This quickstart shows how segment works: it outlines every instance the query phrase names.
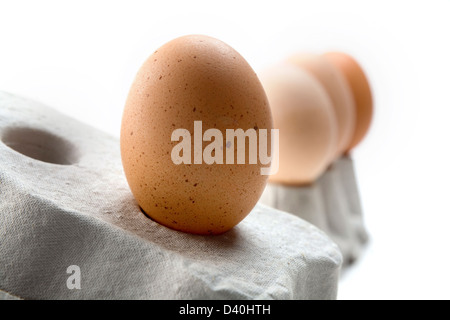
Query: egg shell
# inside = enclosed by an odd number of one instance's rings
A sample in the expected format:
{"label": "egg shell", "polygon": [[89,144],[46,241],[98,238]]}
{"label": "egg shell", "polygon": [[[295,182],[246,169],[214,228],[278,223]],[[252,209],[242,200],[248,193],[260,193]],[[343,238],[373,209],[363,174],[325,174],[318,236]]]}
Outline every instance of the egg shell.
{"label": "egg shell", "polygon": [[306,70],[316,78],[326,90],[332,102],[337,122],[337,138],[336,151],[333,157],[332,161],[336,160],[345,152],[353,137],[356,120],[356,114],[352,92],[346,80],[339,70],[326,58],[318,54],[299,53],[291,56],[286,61]]}
{"label": "egg shell", "polygon": [[269,182],[292,185],[306,185],[312,183],[322,174],[329,164],[335,149],[337,137],[337,126],[331,101],[327,93],[320,83],[310,73],[290,64],[280,64],[262,72],[260,76],[271,106],[275,129],[279,129],[279,169],[277,173],[269,177]]}
{"label": "egg shell", "polygon": [[359,63],[351,56],[345,53],[339,52],[329,52],[324,54],[324,55],[331,63],[337,67],[344,76],[351,89],[355,105],[356,121],[354,133],[350,142],[346,149],[347,153],[361,142],[367,134],[371,124],[373,116],[373,100],[372,93],[368,79]]}
{"label": "egg shell", "polygon": [[[267,176],[261,174],[260,169],[267,165],[248,163],[249,146],[246,138],[246,164],[198,164],[194,164],[194,121],[202,121],[202,131],[212,128],[219,129],[223,135],[223,146],[234,148],[236,157],[238,143],[226,141],[226,129],[266,129],[270,132],[273,127],[271,113],[264,90],[255,72],[241,55],[222,41],[204,35],[189,35],[172,40],[153,53],[141,67],[130,90],[124,111],[121,132],[121,151],[124,170],[131,190],[144,212],[155,221],[170,228],[194,234],[220,234],[234,227],[252,210],[262,193],[267,182]],[[180,128],[189,130],[191,136],[192,164],[174,164],[171,157],[172,150],[180,141],[170,141],[173,131]],[[202,141],[202,150],[212,142]]]}

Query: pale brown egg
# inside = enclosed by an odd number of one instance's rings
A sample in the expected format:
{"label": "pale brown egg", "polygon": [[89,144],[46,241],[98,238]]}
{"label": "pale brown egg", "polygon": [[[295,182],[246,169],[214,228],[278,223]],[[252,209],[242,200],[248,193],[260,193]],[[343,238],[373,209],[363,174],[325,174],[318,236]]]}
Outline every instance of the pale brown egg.
{"label": "pale brown egg", "polygon": [[368,79],[363,70],[356,60],[348,54],[340,52],[331,52],[323,54],[331,63],[337,67],[344,76],[350,86],[355,104],[356,120],[355,130],[352,138],[345,151],[348,152],[361,142],[368,132],[373,116],[373,101],[372,94]]}
{"label": "pale brown egg", "polygon": [[[253,208],[262,194],[268,178],[260,173],[260,169],[267,166],[260,163],[250,164],[249,155],[249,138],[245,144],[246,164],[228,164],[225,154],[233,149],[236,158],[238,147],[237,140],[226,140],[226,129],[266,129],[270,131],[273,127],[271,113],[264,90],[254,71],[242,56],[228,45],[216,39],[200,35],[191,35],[178,38],[167,43],[152,54],[141,67],[130,90],[123,116],[121,132],[121,151],[124,170],[131,190],[142,210],[150,217],[161,224],[174,229],[195,234],[220,234],[230,229],[244,219]],[[202,134],[213,128],[219,130],[223,138],[209,137],[210,141]],[[217,157],[215,162],[208,164],[205,159],[208,149],[210,156]],[[175,129],[180,129],[191,136],[173,136]],[[193,121],[201,121],[201,128],[195,132],[199,122]],[[217,142],[216,148],[211,148],[211,142]],[[219,158],[225,160],[219,165]]]}
{"label": "pale brown egg", "polygon": [[337,139],[337,125],[331,100],[322,85],[310,73],[290,64],[281,64],[268,69],[261,73],[260,77],[266,92],[271,107],[275,129],[279,129],[279,169],[277,173],[269,177],[269,182],[293,185],[304,185],[312,183],[322,174],[329,164],[330,159],[335,151],[335,147]]}
{"label": "pale brown egg", "polygon": [[355,108],[351,90],[346,80],[339,70],[326,58],[317,54],[312,54],[303,53],[290,56],[286,61],[302,68],[312,74],[323,86],[331,99],[337,122],[337,138],[336,151],[331,161],[333,161],[342,155],[346,150],[352,139],[355,128],[355,123],[356,119]]}

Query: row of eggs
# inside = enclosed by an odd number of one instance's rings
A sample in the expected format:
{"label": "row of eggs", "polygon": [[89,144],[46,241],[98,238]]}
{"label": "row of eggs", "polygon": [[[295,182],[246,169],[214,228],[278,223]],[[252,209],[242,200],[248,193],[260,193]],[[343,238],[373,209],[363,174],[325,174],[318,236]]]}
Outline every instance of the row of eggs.
{"label": "row of eggs", "polygon": [[[264,164],[209,164],[205,163],[175,164],[171,152],[177,143],[171,138],[175,129],[183,128],[194,134],[196,122],[201,121],[203,129],[213,128],[225,133],[227,129],[279,129],[279,171],[269,177],[270,182],[300,185],[312,182],[339,156],[348,152],[361,141],[368,129],[372,114],[372,99],[369,85],[362,69],[352,57],[341,53],[329,53],[322,55],[295,55],[257,75],[244,58],[230,46],[217,39],[201,35],[189,35],[172,40],[155,51],[144,63],[138,72],[129,92],[123,115],[120,139],[123,168],[130,188],[138,204],[148,217],[169,228],[195,234],[220,234],[231,229],[246,217],[257,204],[269,178],[260,171]],[[224,138],[223,145],[232,148],[237,154],[238,144]],[[201,143],[203,148],[210,142],[194,138],[188,144]]]}
{"label": "row of eggs", "polygon": [[331,52],[320,55],[316,54],[296,54],[289,57],[282,63],[264,71],[260,77],[268,97],[274,119],[274,126],[280,129],[280,164],[278,173],[271,177],[271,181],[287,184],[308,184],[316,180],[331,163],[360,143],[368,131],[372,117],[373,109],[372,95],[368,81],[361,67],[351,56],[340,52]]}

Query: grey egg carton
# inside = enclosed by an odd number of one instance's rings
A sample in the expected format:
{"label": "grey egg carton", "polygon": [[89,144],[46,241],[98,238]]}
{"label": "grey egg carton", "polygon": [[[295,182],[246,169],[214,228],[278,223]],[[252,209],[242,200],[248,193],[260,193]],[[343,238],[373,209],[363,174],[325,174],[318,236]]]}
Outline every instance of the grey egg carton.
{"label": "grey egg carton", "polygon": [[[171,230],[147,218],[140,210],[127,184],[121,164],[119,140],[39,103],[0,91],[0,298],[45,299],[336,299],[342,257],[339,248],[323,231],[294,215],[260,204],[235,228],[219,236],[198,236]],[[74,266],[78,269],[78,274],[71,273]]]}
{"label": "grey egg carton", "polygon": [[337,243],[343,255],[343,267],[349,266],[359,258],[369,238],[364,222],[362,209],[353,160],[349,155],[337,159],[321,176],[316,182],[306,186],[290,186],[278,184],[268,184],[265,189],[260,201],[269,206],[290,213],[311,223],[319,228],[329,235],[331,239]]}

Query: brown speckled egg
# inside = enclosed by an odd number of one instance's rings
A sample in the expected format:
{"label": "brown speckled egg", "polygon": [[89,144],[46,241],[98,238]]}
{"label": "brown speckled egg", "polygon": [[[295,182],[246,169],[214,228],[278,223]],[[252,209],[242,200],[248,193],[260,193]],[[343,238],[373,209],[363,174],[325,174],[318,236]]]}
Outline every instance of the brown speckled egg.
{"label": "brown speckled egg", "polygon": [[312,183],[323,173],[328,166],[335,150],[337,135],[337,126],[332,103],[327,93],[320,83],[310,73],[290,64],[275,66],[264,71],[260,76],[271,106],[275,129],[279,129],[279,169],[277,173],[269,177],[269,182],[293,185],[303,185]]}
{"label": "brown speckled egg", "polygon": [[373,101],[371,89],[367,78],[363,70],[356,60],[348,54],[340,52],[330,52],[323,55],[341,71],[350,86],[355,103],[356,119],[356,124],[353,136],[346,150],[348,152],[361,142],[369,130],[373,115]]}
{"label": "brown speckled egg", "polygon": [[[226,129],[266,129],[270,132],[273,127],[271,113],[264,90],[255,72],[241,55],[228,45],[216,39],[200,35],[191,35],[178,38],[167,43],[152,54],[141,67],[130,90],[123,115],[120,141],[123,166],[131,190],[141,208],[151,219],[170,228],[194,234],[220,234],[232,228],[247,216],[260,198],[267,181],[267,176],[261,174],[260,169],[264,167],[259,161],[255,164],[249,164],[249,139],[246,139],[246,164],[230,164],[226,162],[226,150],[233,148],[236,156],[238,145],[237,140],[226,141]],[[198,146],[203,150],[216,140],[202,141],[202,133],[213,128],[220,130],[223,136],[220,146],[209,153],[214,156],[223,152],[223,164],[216,163],[208,164],[204,161],[196,162]],[[191,147],[190,161],[175,164],[172,158],[173,148],[186,140]],[[175,129],[187,129],[190,135],[190,141],[183,138],[172,142],[172,135]],[[194,121],[202,121],[201,134],[194,136]],[[179,156],[189,155],[183,149]]]}
{"label": "brown speckled egg", "polygon": [[356,119],[355,108],[351,90],[343,75],[328,59],[323,56],[315,54],[296,54],[289,57],[287,61],[302,68],[312,74],[323,86],[329,95],[333,105],[337,122],[337,130],[338,128],[336,151],[334,159],[340,157],[346,150],[352,139],[355,128],[355,123]]}

